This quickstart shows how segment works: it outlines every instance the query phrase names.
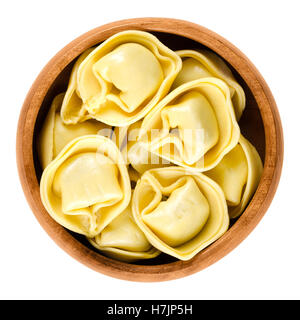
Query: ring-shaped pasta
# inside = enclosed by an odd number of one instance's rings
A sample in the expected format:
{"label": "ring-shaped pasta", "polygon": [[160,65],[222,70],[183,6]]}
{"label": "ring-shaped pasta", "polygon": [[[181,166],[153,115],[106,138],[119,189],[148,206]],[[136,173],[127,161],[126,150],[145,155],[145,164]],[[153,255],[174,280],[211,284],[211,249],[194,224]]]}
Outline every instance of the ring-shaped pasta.
{"label": "ring-shaped pasta", "polygon": [[149,33],[135,30],[128,30],[116,34],[105,41],[93,50],[80,64],[77,75],[77,89],[85,108],[92,117],[102,122],[115,126],[126,126],[142,118],[167,94],[182,65],[180,57],[174,52],[160,42],[156,37]]}
{"label": "ring-shaped pasta", "polygon": [[100,233],[110,222],[126,209],[130,201],[131,195],[131,190],[130,181],[127,169],[122,156],[115,144],[108,138],[98,135],[87,135],[75,139],[65,146],[59,154],[46,168],[43,172],[40,184],[40,189],[41,199],[46,209],[53,219],[63,226],[70,230],[87,236],[88,237],[93,237]]}
{"label": "ring-shaped pasta", "polygon": [[226,153],[235,147],[238,142],[240,134],[239,126],[236,120],[233,108],[229,89],[225,82],[216,78],[203,78],[201,79],[192,81],[182,85],[167,95],[143,120],[140,131],[139,141],[148,151],[157,155],[177,165],[201,172],[209,170],[218,164]]}
{"label": "ring-shaped pasta", "polygon": [[132,210],[134,218],[137,224],[144,233],[152,245],[161,251],[182,260],[189,260],[199,252],[224,234],[228,228],[229,224],[229,219],[225,197],[221,188],[212,180],[206,176],[200,173],[190,172],[183,168],[179,167],[169,167],[165,168],[153,169],[146,171],[137,183],[136,187],[133,194],[132,205]]}

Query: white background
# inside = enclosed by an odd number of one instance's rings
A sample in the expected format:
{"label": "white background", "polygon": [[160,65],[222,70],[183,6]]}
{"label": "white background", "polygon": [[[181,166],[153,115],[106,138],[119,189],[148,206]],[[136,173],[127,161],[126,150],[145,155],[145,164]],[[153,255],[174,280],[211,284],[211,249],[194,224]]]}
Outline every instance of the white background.
{"label": "white background", "polygon": [[[0,186],[1,204],[0,226],[0,298],[5,299],[300,299],[300,217],[299,202],[300,196],[299,177],[300,83],[299,77],[300,71],[300,25],[298,1],[241,1],[159,0],[69,1],[28,1],[2,1],[0,11],[1,48],[0,55],[0,100],[1,104],[0,141],[1,145]],[[280,184],[273,202],[263,219],[247,239],[228,255],[210,267],[196,274],[177,280],[159,283],[136,283],[119,280],[96,273],[70,257],[53,242],[38,223],[27,204],[20,185],[15,162],[15,140],[18,116],[26,94],[39,72],[52,56],[73,39],[92,28],[117,20],[144,16],[178,18],[200,24],[218,33],[234,44],[246,54],[262,74],[272,91],[279,108],[285,136],[285,152],[284,165]]]}

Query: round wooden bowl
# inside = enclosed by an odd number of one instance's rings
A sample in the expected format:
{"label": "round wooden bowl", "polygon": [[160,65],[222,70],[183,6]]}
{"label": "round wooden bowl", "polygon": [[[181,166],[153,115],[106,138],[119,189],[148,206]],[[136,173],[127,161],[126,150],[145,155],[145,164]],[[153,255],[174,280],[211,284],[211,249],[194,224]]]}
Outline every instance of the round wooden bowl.
{"label": "round wooden bowl", "polygon": [[[163,281],[183,277],[204,269],[223,257],[237,246],[251,232],[261,219],[271,203],[279,181],[283,158],[283,137],[280,119],[273,96],[265,81],[255,67],[244,54],[224,38],[201,26],[186,21],[163,18],[139,18],[114,22],[94,29],[77,38],[66,46],[51,59],[41,72],[33,84],[26,98],[20,114],[17,136],[17,162],[21,183],[28,202],[38,221],[48,234],[60,247],[77,260],[89,267],[103,274],[122,279],[136,281]],[[132,264],[117,261],[104,256],[91,247],[82,237],[67,230],[53,220],[44,208],[40,198],[39,181],[41,174],[41,170],[37,157],[35,140],[52,100],[56,94],[66,90],[69,76],[74,62],[79,55],[88,48],[100,43],[115,33],[130,29],[144,30],[153,33],[165,44],[173,50],[206,47],[218,54],[227,62],[238,81],[245,90],[247,104],[240,123],[242,134],[255,145],[264,163],[264,169],[262,177],[256,192],[243,214],[237,219],[231,222],[231,226],[224,235],[189,261],[179,261],[163,254],[151,261],[144,261]]]}

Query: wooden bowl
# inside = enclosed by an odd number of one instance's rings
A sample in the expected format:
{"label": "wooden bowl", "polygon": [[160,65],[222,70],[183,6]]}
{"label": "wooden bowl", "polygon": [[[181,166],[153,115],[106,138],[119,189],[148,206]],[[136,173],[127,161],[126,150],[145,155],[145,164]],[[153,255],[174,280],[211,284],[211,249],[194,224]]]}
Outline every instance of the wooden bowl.
{"label": "wooden bowl", "polygon": [[[135,281],[163,281],[183,277],[204,269],[226,255],[238,245],[249,234],[262,218],[271,203],[279,181],[283,158],[283,137],[280,119],[274,99],[266,83],[258,71],[245,55],[225,39],[204,27],[186,21],[164,18],[140,18],[114,22],[94,29],[77,38],[66,46],[51,59],[41,72],[33,84],[26,98],[20,114],[17,136],[17,162],[21,183],[28,202],[38,221],[53,240],[65,251],[80,262],[101,273],[117,278]],[[237,220],[232,222],[230,228],[222,237],[188,261],[179,261],[163,254],[151,261],[143,261],[136,264],[131,264],[117,261],[106,257],[92,248],[83,237],[67,230],[53,220],[44,208],[40,198],[39,185],[41,170],[37,157],[35,140],[53,98],[56,94],[66,90],[68,80],[74,61],[85,49],[100,43],[115,33],[130,29],[144,30],[152,33],[173,50],[206,47],[218,54],[228,63],[238,81],[245,90],[247,103],[240,125],[242,133],[255,145],[264,163],[264,169],[262,177],[256,192],[243,214]]]}

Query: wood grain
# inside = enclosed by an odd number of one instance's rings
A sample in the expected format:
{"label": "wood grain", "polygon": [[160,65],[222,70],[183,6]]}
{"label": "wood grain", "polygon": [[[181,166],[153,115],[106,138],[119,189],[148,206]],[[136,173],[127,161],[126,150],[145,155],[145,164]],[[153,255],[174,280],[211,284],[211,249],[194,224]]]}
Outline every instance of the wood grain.
{"label": "wood grain", "polygon": [[[263,78],[255,67],[243,53],[228,41],[215,33],[201,26],[186,21],[163,18],[139,18],[119,21],[102,26],[87,32],[70,43],[54,56],[44,68],[36,79],[26,97],[19,118],[16,147],[18,168],[20,179],[27,201],[40,224],[54,241],[65,251],[80,262],[97,271],[110,276],[131,281],[164,281],[186,276],[199,271],[218,261],[243,241],[259,222],[267,210],[274,196],[280,177],[283,159],[283,134],[279,114],[272,94]],[[260,183],[256,192],[245,211],[231,226],[223,236],[189,261],[177,261],[161,256],[151,265],[128,264],[105,257],[90,247],[81,239],[65,229],[54,221],[45,210],[41,202],[39,190],[39,179],[41,172],[35,150],[35,138],[37,134],[54,95],[65,90],[72,65],[77,56],[88,48],[100,43],[115,33],[129,29],[144,30],[155,34],[168,46],[174,49],[194,48],[204,46],[219,54],[228,63],[245,90],[247,99],[247,105],[240,123],[242,132],[255,145],[264,161],[264,170]]]}

